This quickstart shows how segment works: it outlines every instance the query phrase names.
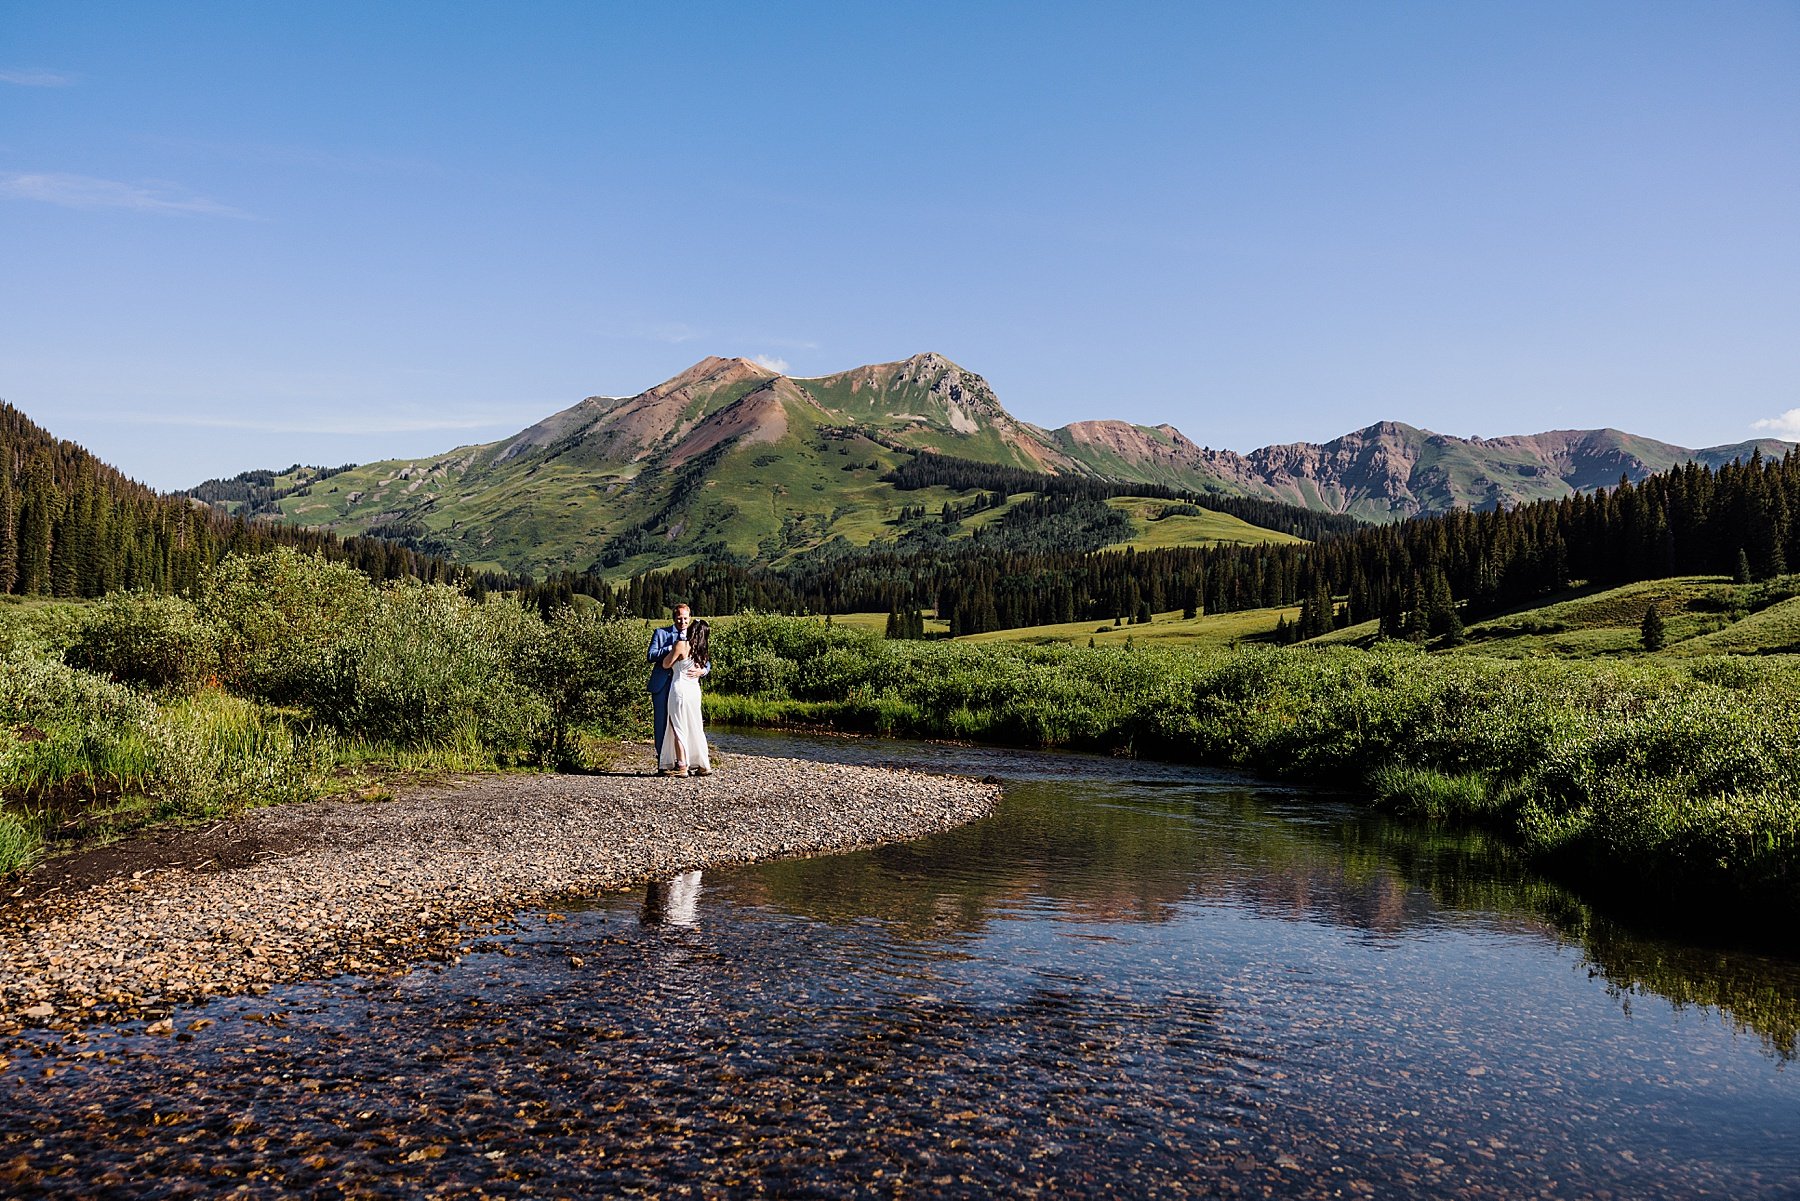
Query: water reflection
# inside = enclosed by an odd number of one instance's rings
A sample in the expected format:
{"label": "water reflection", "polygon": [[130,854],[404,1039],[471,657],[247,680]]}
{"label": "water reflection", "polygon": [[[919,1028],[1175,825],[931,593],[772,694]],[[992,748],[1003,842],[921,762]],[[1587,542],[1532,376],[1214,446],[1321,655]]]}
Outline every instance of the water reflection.
{"label": "water reflection", "polygon": [[[1683,954],[1605,923],[1515,865],[1501,845],[1420,831],[1210,773],[1054,756],[1002,759],[986,751],[982,769],[1019,780],[994,816],[933,839],[861,853],[708,872],[703,892],[698,872],[524,928],[454,966],[393,981],[331,981],[177,1014],[185,1044],[129,1032],[37,1043],[0,1069],[0,1192],[169,1196],[225,1181],[251,1195],[594,1195],[967,1196],[1587,1197],[1791,1196],[1800,1177],[1800,1079],[1782,1068],[1800,988],[1793,964],[1720,952]],[[1717,1021],[1712,995],[1766,1043]]]}
{"label": "water reflection", "polygon": [[[1800,1054],[1800,962],[1775,955],[1707,947],[1624,925],[1526,868],[1508,845],[1478,830],[1444,829],[1388,819],[1357,806],[1249,782],[1229,771],[1079,755],[1025,755],[988,748],[737,732],[722,737],[726,748],[1007,776],[1007,805],[990,819],[932,839],[814,864],[772,863],[757,869],[759,900],[827,921],[878,913],[898,937],[972,936],[1023,898],[1043,910],[1101,920],[1167,920],[1189,901],[1249,908],[1261,916],[1342,926],[1372,944],[1430,936],[1446,927],[1556,940],[1580,950],[1581,968],[1602,979],[1621,1004],[1634,995],[1661,996],[1677,1007],[1714,1011],[1784,1062]],[[936,890],[928,899],[899,882],[931,880]]]}
{"label": "water reflection", "polygon": [[653,926],[693,927],[699,922],[698,911],[702,874],[701,870],[691,870],[666,881],[658,881],[648,884],[640,918],[643,925]]}

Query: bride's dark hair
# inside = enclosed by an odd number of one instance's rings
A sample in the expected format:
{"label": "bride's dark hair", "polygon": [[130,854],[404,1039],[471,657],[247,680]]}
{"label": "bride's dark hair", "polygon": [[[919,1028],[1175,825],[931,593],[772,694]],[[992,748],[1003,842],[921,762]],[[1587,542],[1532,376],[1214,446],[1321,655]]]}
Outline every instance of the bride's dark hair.
{"label": "bride's dark hair", "polygon": [[688,635],[690,650],[690,656],[695,663],[702,667],[709,666],[709,641],[710,635],[708,623],[703,620],[694,620]]}

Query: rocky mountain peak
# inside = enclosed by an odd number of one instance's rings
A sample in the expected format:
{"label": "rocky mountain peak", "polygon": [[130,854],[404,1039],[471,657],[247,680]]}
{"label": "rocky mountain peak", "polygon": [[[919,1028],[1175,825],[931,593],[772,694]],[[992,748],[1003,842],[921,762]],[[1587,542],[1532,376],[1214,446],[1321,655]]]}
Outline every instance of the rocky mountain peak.
{"label": "rocky mountain peak", "polygon": [[773,379],[778,373],[742,357],[725,358],[717,356],[708,356],[648,391],[652,393],[662,394],[703,386],[719,386],[754,379]]}
{"label": "rocky mountain peak", "polygon": [[897,383],[924,387],[931,395],[947,406],[954,406],[953,410],[989,418],[1005,417],[1010,420],[992,389],[982,377],[966,370],[938,352],[924,352],[913,356],[895,365],[894,377]]}

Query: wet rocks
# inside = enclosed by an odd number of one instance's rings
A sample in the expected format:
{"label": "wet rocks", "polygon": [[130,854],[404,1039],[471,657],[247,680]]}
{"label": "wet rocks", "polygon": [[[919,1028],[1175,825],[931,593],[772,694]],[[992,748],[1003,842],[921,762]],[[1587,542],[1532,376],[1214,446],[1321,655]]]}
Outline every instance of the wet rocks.
{"label": "wet rocks", "polygon": [[167,1013],[175,1004],[254,991],[293,980],[398,972],[421,960],[453,958],[520,909],[559,895],[593,894],[696,868],[829,851],[916,837],[973,819],[991,808],[1000,790],[990,784],[905,771],[736,755],[723,769],[704,779],[657,778],[649,772],[591,776],[487,776],[416,790],[384,802],[329,801],[257,811],[225,828],[224,836],[270,848],[227,868],[165,867],[122,874],[76,893],[34,896],[0,908],[0,1034],[28,1025],[61,1027]]}

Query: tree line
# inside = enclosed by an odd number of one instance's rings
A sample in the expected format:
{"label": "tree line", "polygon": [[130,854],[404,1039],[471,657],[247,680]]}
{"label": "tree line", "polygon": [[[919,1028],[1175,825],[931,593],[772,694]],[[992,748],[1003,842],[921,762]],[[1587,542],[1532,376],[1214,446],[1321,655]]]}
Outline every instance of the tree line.
{"label": "tree line", "polygon": [[55,438],[9,404],[0,401],[0,594],[90,598],[121,590],[189,593],[206,570],[229,553],[259,553],[283,545],[348,563],[376,579],[412,577],[434,582],[462,583],[471,573],[451,562],[373,538],[340,539],[332,533],[242,519],[181,496],[162,496],[112,468],[75,443]]}

